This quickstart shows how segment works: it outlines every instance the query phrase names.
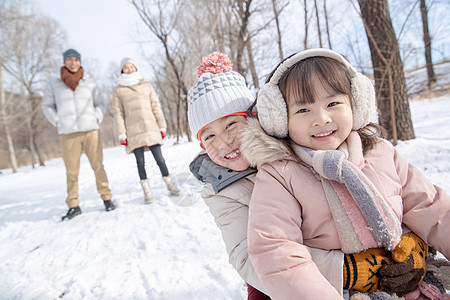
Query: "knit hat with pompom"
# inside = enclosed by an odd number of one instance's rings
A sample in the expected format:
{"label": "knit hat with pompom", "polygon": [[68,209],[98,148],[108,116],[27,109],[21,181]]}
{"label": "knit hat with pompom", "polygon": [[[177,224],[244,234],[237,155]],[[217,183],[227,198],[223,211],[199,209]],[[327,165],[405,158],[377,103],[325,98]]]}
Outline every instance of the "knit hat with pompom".
{"label": "knit hat with pompom", "polygon": [[253,102],[254,98],[246,85],[244,77],[236,72],[232,71],[232,65],[227,55],[219,52],[214,52],[203,59],[197,70],[197,75],[198,79],[194,86],[189,90],[188,97],[188,118],[191,131],[200,141],[200,135],[203,128],[210,123],[220,118],[231,115],[244,115],[247,110]]}

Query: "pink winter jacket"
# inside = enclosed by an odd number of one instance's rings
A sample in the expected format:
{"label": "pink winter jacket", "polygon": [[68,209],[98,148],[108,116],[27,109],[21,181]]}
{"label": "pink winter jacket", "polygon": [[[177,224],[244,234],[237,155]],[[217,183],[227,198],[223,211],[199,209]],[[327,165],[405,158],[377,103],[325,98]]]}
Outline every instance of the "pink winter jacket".
{"label": "pink winter jacket", "polygon": [[[272,299],[335,299],[339,298],[335,291],[318,270],[305,246],[329,250],[341,248],[336,228],[318,174],[311,168],[298,161],[280,141],[261,133],[261,127],[254,120],[250,120],[243,138],[241,149],[251,164],[259,167],[249,209],[248,240],[248,249],[251,260],[266,290]],[[448,259],[450,258],[450,240],[448,236],[450,229],[450,197],[445,191],[434,185],[417,169],[407,162],[388,141],[380,140],[376,147],[365,155],[366,165],[363,171],[389,203],[400,220],[428,244],[434,247]]]}
{"label": "pink winter jacket", "polygon": [[[234,183],[216,194],[210,184],[205,184],[203,189],[202,196],[222,234],[223,240],[229,257],[229,261],[243,279],[243,280],[264,293],[266,292],[259,279],[248,256],[247,245],[248,208],[252,192],[254,185],[255,173]],[[343,260],[343,253],[338,250],[327,251],[308,247],[307,250],[323,276],[342,294]]]}

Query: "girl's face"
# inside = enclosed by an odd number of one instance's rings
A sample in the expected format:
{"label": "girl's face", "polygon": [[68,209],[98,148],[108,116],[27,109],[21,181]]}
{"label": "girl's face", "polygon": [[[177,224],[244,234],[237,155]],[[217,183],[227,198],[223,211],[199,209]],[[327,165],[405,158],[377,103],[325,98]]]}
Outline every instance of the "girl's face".
{"label": "girl's face", "polygon": [[353,117],[351,104],[349,96],[335,92],[330,88],[325,89],[321,82],[316,78],[314,82],[316,96],[314,103],[310,103],[300,104],[292,99],[287,99],[288,113],[288,123],[289,137],[297,144],[315,150],[336,150],[348,136],[352,130],[353,122]]}
{"label": "girl's face", "polygon": [[210,123],[205,127],[201,133],[200,137],[206,151],[210,158],[217,164],[223,167],[236,171],[242,171],[248,168],[249,164],[240,151],[240,146],[241,134],[246,122],[245,116],[239,116],[233,115],[221,118]]}
{"label": "girl's face", "polygon": [[122,69],[122,72],[126,74],[130,74],[136,72],[136,68],[133,63],[128,63],[124,65]]}

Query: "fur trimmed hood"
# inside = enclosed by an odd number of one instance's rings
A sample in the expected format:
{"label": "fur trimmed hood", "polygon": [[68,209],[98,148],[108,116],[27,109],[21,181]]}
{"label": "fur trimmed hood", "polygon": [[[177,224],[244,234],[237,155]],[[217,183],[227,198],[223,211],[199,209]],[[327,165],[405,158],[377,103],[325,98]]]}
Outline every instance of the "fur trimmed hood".
{"label": "fur trimmed hood", "polygon": [[264,163],[271,163],[283,159],[289,159],[294,160],[292,151],[290,149],[285,139],[281,139],[270,136],[264,131],[257,119],[253,118],[247,118],[247,124],[243,132],[240,149],[244,156],[248,161],[252,167],[258,167]]}

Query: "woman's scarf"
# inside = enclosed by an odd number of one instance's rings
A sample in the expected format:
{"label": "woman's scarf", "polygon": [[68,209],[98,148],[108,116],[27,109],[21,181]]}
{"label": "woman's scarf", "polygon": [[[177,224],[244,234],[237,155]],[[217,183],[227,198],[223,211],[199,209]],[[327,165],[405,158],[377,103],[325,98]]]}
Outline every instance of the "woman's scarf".
{"label": "woman's scarf", "polygon": [[66,67],[61,67],[61,79],[63,83],[74,91],[77,87],[79,83],[79,81],[83,78],[84,74],[84,70],[81,66],[78,71],[74,73],[70,72]]}
{"label": "woman's scarf", "polygon": [[310,166],[321,176],[321,180],[337,229],[343,253],[355,253],[371,248],[377,248],[381,247],[391,251],[398,243],[402,234],[401,223],[386,200],[362,171],[365,165],[360,137],[358,133],[353,131],[342,145],[336,150],[313,150],[292,143],[292,148],[295,154],[304,162]]}
{"label": "woman's scarf", "polygon": [[138,83],[142,80],[142,76],[139,72],[135,72],[130,74],[122,73],[118,78],[118,84],[121,86],[130,86],[134,85]]}

